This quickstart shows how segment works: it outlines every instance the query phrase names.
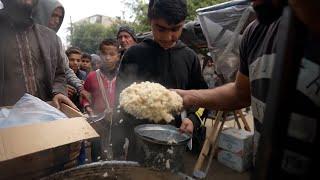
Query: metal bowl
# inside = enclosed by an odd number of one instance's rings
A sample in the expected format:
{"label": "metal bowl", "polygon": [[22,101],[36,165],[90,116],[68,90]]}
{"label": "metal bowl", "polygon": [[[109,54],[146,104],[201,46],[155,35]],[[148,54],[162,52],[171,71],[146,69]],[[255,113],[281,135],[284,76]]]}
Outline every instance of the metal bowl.
{"label": "metal bowl", "polygon": [[183,161],[184,154],[186,151],[187,144],[191,137],[187,134],[179,132],[179,129],[173,126],[169,125],[145,124],[144,125],[140,125],[135,128],[135,132],[137,144],[136,148],[138,153],[137,154],[138,161],[145,167],[149,167],[155,170],[160,171],[168,171],[176,172],[183,171],[184,168]]}
{"label": "metal bowl", "polygon": [[167,145],[185,145],[191,138],[191,136],[185,133],[181,133],[178,128],[175,127],[171,125],[167,125],[150,124],[146,124],[135,127],[134,132],[141,138],[147,141],[158,144]]}

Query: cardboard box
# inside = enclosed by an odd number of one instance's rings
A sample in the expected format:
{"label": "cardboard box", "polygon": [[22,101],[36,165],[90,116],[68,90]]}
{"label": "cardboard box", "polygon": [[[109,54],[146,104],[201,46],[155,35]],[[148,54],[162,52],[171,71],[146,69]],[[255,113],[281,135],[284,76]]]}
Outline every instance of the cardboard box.
{"label": "cardboard box", "polygon": [[232,153],[224,150],[220,150],[218,153],[218,162],[230,168],[239,172],[243,172],[249,168],[251,166],[252,162],[252,154],[249,154],[242,156],[238,154]]}
{"label": "cardboard box", "polygon": [[238,154],[241,156],[248,154],[251,154],[253,150],[253,133],[246,131],[242,129],[233,128],[229,128],[222,131],[219,137],[218,143],[218,147],[219,147],[230,152]]}
{"label": "cardboard box", "polygon": [[81,140],[95,138],[99,136],[82,115],[82,114],[63,104],[60,109],[70,118],[43,123],[38,123],[30,125],[0,129],[0,179],[29,179],[42,177],[52,173],[75,165],[74,161],[76,161],[79,154]]}

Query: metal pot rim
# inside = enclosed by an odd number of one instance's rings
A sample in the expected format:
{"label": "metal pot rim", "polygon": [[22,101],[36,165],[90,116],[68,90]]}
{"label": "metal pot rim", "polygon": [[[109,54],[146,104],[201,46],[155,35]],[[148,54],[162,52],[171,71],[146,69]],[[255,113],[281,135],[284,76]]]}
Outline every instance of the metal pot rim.
{"label": "metal pot rim", "polygon": [[[138,138],[139,138],[148,142],[161,145],[174,146],[186,145],[187,143],[191,138],[191,136],[185,133],[181,133],[179,132],[178,128],[175,127],[171,125],[167,125],[151,124],[144,124],[142,125],[136,126],[134,129],[134,131]],[[141,132],[143,130],[151,130],[166,131],[170,131],[177,134],[179,133],[185,138],[185,140],[178,142],[172,143],[166,142],[149,137],[142,135]]]}

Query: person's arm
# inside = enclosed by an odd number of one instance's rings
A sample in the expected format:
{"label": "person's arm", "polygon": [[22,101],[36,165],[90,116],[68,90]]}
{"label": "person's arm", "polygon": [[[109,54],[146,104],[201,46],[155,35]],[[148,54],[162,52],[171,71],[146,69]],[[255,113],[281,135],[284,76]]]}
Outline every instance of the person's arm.
{"label": "person's arm", "polygon": [[[188,89],[207,89],[208,87],[202,75],[201,70],[200,62],[197,55],[194,54],[194,58],[192,64],[190,84],[189,83]],[[194,129],[196,129],[200,127],[201,125],[201,123],[196,114],[196,111],[199,109],[197,108],[191,107],[187,109],[187,117],[183,119],[182,118],[182,123],[180,129],[181,131],[186,132],[192,133]]]}
{"label": "person's arm", "polygon": [[187,91],[181,90],[177,90],[177,93],[181,95],[184,102],[184,106],[189,107],[201,107],[209,109],[222,110],[229,110],[240,109],[249,106],[251,102],[250,79],[249,81],[248,51],[250,51],[252,46],[254,46],[255,42],[252,42],[250,39],[258,22],[254,21],[247,27],[245,31],[239,47],[240,59],[240,67],[238,72],[236,78],[235,82],[224,85],[213,89],[203,90],[193,90]]}
{"label": "person's arm", "polygon": [[[89,115],[93,115],[94,114],[93,111],[91,104],[91,101],[88,99],[89,97],[90,96],[81,98],[81,102],[80,102],[82,106],[83,107],[84,107],[86,111]],[[83,90],[89,93],[90,92],[92,92],[92,85],[94,78],[92,78],[92,74],[89,74],[86,80],[85,81],[83,88]]]}
{"label": "person's arm", "polygon": [[58,45],[57,43],[58,48],[56,50],[57,57],[56,62],[56,66],[55,73],[53,78],[53,82],[52,93],[54,95],[61,93],[60,94],[66,95],[66,78],[65,74],[64,61],[62,55],[60,51],[62,45],[60,40],[57,36],[56,38]]}
{"label": "person's arm", "polygon": [[53,80],[52,90],[53,98],[52,100],[56,108],[60,109],[60,103],[64,103],[73,108],[77,110],[79,110],[78,109],[66,95],[66,83],[65,68],[63,56],[61,53],[62,45],[60,40],[56,35],[56,42],[58,46],[57,51],[57,64]]}
{"label": "person's arm", "polygon": [[68,64],[65,68],[66,77],[67,81],[67,83],[77,89],[77,92],[80,92],[82,90],[83,86],[81,81],[76,75],[73,70],[69,67],[69,66]]}
{"label": "person's arm", "polygon": [[[88,99],[87,98],[83,98],[82,97],[81,102],[82,107],[90,106],[90,103]],[[90,84],[90,79],[89,78],[87,79],[86,80],[84,84],[84,90],[88,91],[89,93],[89,90],[88,90],[91,85]]]}
{"label": "person's arm", "polygon": [[229,110],[240,109],[249,106],[251,101],[250,94],[250,85],[249,78],[238,71],[236,80],[234,83],[230,83],[220,87],[214,89],[200,90],[176,90],[177,93],[183,98],[183,102],[185,107],[203,107],[208,109],[223,110]]}

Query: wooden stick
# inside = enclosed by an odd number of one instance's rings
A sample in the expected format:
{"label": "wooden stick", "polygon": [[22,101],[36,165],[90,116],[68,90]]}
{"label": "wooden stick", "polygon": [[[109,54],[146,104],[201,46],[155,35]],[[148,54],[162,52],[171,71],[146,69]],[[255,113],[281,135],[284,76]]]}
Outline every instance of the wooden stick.
{"label": "wooden stick", "polygon": [[246,120],[246,119],[243,114],[242,110],[237,110],[238,114],[239,114],[242,121],[244,125],[244,129],[247,131],[251,131],[251,129]]}
{"label": "wooden stick", "polygon": [[237,111],[233,111],[235,119],[236,122],[239,129],[241,129],[241,125],[239,121]]}
{"label": "wooden stick", "polygon": [[226,118],[225,116],[222,120],[218,131],[215,135],[214,139],[215,139],[213,143],[212,144],[212,148],[210,154],[209,160],[205,170],[205,171],[206,176],[212,163],[212,160],[214,156],[216,156],[217,145],[219,140],[220,134],[223,129],[224,123],[226,122]]}
{"label": "wooden stick", "polygon": [[206,139],[203,146],[198,158],[198,159],[194,168],[194,172],[199,171],[201,170],[203,163],[205,159],[208,155],[210,149],[210,145],[215,141],[211,140],[214,138],[216,133],[217,133],[218,126],[221,120],[220,120],[223,114],[223,112],[222,111],[218,111],[213,128],[210,134]]}

